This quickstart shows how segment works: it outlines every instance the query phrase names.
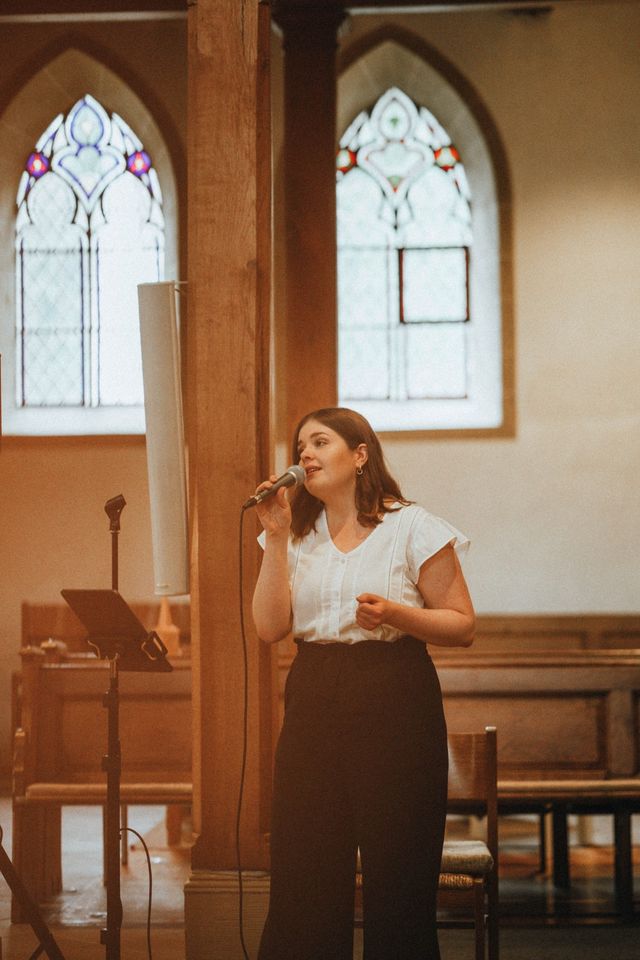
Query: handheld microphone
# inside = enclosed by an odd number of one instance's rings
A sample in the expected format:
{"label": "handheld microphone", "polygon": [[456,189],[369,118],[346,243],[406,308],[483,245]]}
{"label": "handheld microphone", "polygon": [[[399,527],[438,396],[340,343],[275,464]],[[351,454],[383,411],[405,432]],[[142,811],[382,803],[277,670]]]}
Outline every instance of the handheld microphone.
{"label": "handheld microphone", "polygon": [[263,490],[249,498],[242,506],[242,510],[255,506],[271,496],[276,494],[280,488],[285,487],[298,486],[304,482],[305,476],[305,472],[303,468],[298,465],[293,465],[288,467],[284,474],[277,479],[271,487]]}

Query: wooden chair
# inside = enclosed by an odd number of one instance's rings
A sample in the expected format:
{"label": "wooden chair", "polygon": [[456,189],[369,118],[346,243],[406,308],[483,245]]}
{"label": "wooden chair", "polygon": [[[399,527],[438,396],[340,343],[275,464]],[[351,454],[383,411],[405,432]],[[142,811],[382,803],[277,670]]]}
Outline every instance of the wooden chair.
{"label": "wooden chair", "polygon": [[[483,733],[457,733],[449,735],[449,766],[448,813],[480,816],[486,824],[486,840],[445,840],[442,859],[438,896],[439,915],[438,926],[444,928],[475,928],[475,960],[485,960],[485,941],[488,941],[488,960],[499,960],[497,786],[497,751],[495,727],[486,727]],[[355,926],[362,926],[362,879],[359,857],[356,879],[356,897]],[[460,907],[466,912],[460,916]]]}
{"label": "wooden chair", "polygon": [[472,919],[445,915],[438,920],[439,927],[475,927],[475,960],[485,960],[485,940],[487,940],[489,960],[499,960],[497,784],[497,739],[495,727],[486,727],[484,733],[449,733],[449,771],[448,812],[452,814],[469,814],[481,816],[486,826],[486,840],[445,840],[439,886],[439,906],[446,909],[469,905],[472,910]]}

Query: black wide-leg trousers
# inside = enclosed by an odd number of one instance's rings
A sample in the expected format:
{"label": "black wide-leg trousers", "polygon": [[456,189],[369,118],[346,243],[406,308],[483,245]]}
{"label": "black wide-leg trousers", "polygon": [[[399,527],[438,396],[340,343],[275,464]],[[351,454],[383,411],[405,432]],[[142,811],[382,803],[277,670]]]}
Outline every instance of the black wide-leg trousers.
{"label": "black wide-leg trousers", "polygon": [[352,645],[298,643],[298,652],[288,677],[285,692],[285,718],[276,753],[272,818],[270,907],[261,942],[258,960],[352,960],[356,852],[360,849],[363,880],[364,960],[439,960],[436,924],[436,897],[444,831],[448,764],[446,733],[439,682],[424,643],[405,636],[394,643],[367,641]]}

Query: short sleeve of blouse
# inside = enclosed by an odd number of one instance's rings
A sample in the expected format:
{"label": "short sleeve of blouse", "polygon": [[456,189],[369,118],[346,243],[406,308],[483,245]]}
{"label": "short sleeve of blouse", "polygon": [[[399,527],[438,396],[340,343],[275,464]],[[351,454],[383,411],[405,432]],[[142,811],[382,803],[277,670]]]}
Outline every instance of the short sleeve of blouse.
{"label": "short sleeve of blouse", "polygon": [[417,583],[422,564],[441,549],[448,544],[452,544],[460,561],[469,549],[470,542],[466,536],[446,521],[429,513],[421,507],[414,507],[415,513],[409,532],[407,543],[407,560],[410,576],[413,582]]}

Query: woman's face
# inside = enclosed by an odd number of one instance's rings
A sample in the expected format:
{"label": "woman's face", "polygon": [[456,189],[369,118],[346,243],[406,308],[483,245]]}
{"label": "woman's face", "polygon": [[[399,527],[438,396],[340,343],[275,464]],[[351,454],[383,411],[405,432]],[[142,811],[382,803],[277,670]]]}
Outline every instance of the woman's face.
{"label": "woman's face", "polygon": [[345,441],[336,431],[316,420],[312,419],[303,424],[298,437],[298,452],[300,465],[305,469],[305,486],[309,493],[323,502],[339,494],[355,490],[356,476],[356,469],[364,464],[367,458],[366,445],[362,444],[352,451]]}

